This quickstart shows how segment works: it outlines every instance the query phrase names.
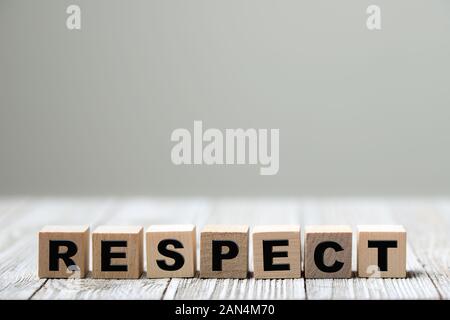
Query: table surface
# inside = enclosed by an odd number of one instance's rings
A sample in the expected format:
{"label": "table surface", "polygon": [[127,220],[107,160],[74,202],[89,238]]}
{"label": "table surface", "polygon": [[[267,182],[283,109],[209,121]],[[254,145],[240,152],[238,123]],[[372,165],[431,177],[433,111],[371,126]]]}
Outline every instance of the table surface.
{"label": "table surface", "polygon": [[[148,198],[0,198],[0,299],[450,299],[449,263],[450,259],[450,200],[444,198],[422,199],[313,199],[295,199],[289,198],[265,199]],[[94,227],[104,224],[119,225],[134,225],[169,224],[194,223],[201,229],[204,224],[247,224],[251,226],[266,224],[299,224],[303,226],[310,224],[365,224],[403,224],[408,232],[407,261],[408,275],[406,279],[366,279],[354,277],[350,279],[311,279],[255,280],[251,276],[247,279],[201,279],[197,277],[188,279],[147,279],[144,274],[139,280],[108,280],[92,279],[89,274],[86,279],[38,279],[37,274],[37,232],[46,224],[88,224]],[[355,270],[355,254],[353,254],[353,270]]]}

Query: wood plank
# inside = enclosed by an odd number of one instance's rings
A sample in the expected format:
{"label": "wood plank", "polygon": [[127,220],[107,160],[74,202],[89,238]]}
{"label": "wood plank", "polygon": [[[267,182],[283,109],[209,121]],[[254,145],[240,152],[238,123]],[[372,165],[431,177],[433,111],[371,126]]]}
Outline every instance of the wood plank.
{"label": "wood plank", "polygon": [[[54,279],[48,280],[44,286],[36,293],[33,299],[137,299],[161,299],[170,279],[147,279],[145,273],[137,280],[112,280],[92,279],[89,274],[86,279],[74,279],[67,281],[60,279]],[[169,224],[176,220],[179,223],[196,223],[205,220],[209,210],[209,206],[208,202],[201,199],[187,199],[183,200],[173,199],[155,199],[136,198],[124,200],[116,201],[114,207],[110,209],[110,214],[100,223],[93,223],[94,226],[99,224],[112,225],[141,225],[145,227],[151,224]]]}
{"label": "wood plank", "polygon": [[303,278],[299,279],[256,279],[252,277],[245,279],[201,279],[197,278],[187,279],[172,279],[164,296],[166,300],[177,299],[194,299],[198,300],[209,299],[216,299],[220,300],[235,299],[305,299],[304,283]]}
{"label": "wood plank", "polygon": [[4,198],[0,197],[0,231],[7,227],[10,222],[14,219],[20,210],[21,206],[23,208],[29,201],[25,198]]}
{"label": "wood plank", "polygon": [[[266,280],[250,278],[244,279],[204,279],[192,278],[190,279],[171,279],[163,298],[168,299],[282,299],[305,299],[304,279],[274,280]],[[205,223],[210,224],[248,224],[252,226],[259,224],[284,224],[299,223],[300,219],[297,202],[292,200],[263,200],[239,199],[235,200],[225,199],[213,203],[214,212],[198,227],[200,231]],[[253,254],[252,244],[250,241],[249,256]],[[253,264],[250,258],[249,269],[253,271]]]}
{"label": "wood plank", "polygon": [[[407,279],[366,279],[354,277],[350,279],[334,280],[326,278],[322,281],[312,280],[306,280],[307,299],[439,299],[439,295],[434,286],[411,247],[409,242],[407,250],[407,267],[409,271]],[[371,199],[366,200],[356,199],[314,202],[310,204],[306,215],[309,220],[320,221],[324,224],[332,224],[339,223],[350,224],[355,229],[356,224],[392,224],[401,223],[392,216],[387,202],[381,200],[375,201]],[[356,255],[353,254],[353,265],[352,270],[356,272]],[[353,244],[353,253],[356,249],[356,240]]]}
{"label": "wood plank", "polygon": [[[446,198],[435,201],[407,200],[397,201],[385,201],[381,199],[355,199],[303,200],[285,199],[273,200],[225,199],[212,202],[205,199],[151,199],[141,198],[111,201],[107,199],[34,199],[30,200],[2,198],[0,204],[0,299],[113,299],[330,299],[450,299],[448,264],[450,257],[449,247],[450,203]],[[101,224],[129,225],[170,224],[175,220],[179,223],[194,223],[200,229],[207,223],[232,223],[254,225],[265,224],[300,224],[303,232],[305,224],[404,224],[408,233],[408,277],[404,279],[323,279],[257,280],[253,278],[243,279],[146,279],[145,274],[138,280],[102,280],[98,279],[40,280],[36,277],[37,238],[36,233],[44,224],[78,224],[87,223],[93,226]],[[249,270],[253,270],[251,258]],[[353,262],[353,271],[357,265]]]}
{"label": "wood plank", "polygon": [[[17,253],[11,250],[11,248],[16,242],[20,240],[20,234],[14,231],[14,226],[17,219],[24,215],[30,207],[30,205],[26,200],[22,199],[20,200],[8,198],[2,198],[0,201],[0,279],[0,299],[25,299],[29,296],[26,291],[20,295],[14,293],[16,287],[21,287],[21,284],[27,282],[28,275],[26,276],[20,274],[20,269],[23,266],[15,266],[11,263],[17,254]],[[19,269],[18,271],[12,269]]]}
{"label": "wood plank", "polygon": [[432,282],[438,292],[441,299],[450,299],[450,273],[449,269],[450,253],[450,237],[449,233],[450,227],[449,221],[450,211],[450,206],[449,202],[440,202],[425,200],[405,200],[393,203],[390,207],[391,212],[395,219],[404,225],[408,232],[408,237],[413,254],[418,257],[417,262],[421,265],[421,269],[415,270],[415,272],[426,273]]}
{"label": "wood plank", "polygon": [[15,210],[14,219],[11,219],[8,225],[3,227],[0,236],[0,242],[2,246],[0,253],[0,299],[29,299],[47,280],[37,278],[37,233],[44,224],[77,224],[88,219],[80,219],[80,212],[89,212],[92,218],[99,215],[104,208],[104,203],[99,207],[98,203],[93,203],[85,201],[76,202],[71,200],[60,200],[49,199],[45,200],[34,200]]}
{"label": "wood plank", "polygon": [[[314,300],[323,299],[354,299],[353,279],[305,279],[306,298]],[[302,203],[302,211],[304,211],[302,229],[304,230],[305,226],[309,225],[332,224],[348,224],[341,219],[337,219],[334,210],[335,205],[331,203],[324,205],[322,201],[308,200],[303,202]],[[352,256],[352,264],[354,267],[354,253]],[[355,250],[354,242],[353,244],[353,250]]]}

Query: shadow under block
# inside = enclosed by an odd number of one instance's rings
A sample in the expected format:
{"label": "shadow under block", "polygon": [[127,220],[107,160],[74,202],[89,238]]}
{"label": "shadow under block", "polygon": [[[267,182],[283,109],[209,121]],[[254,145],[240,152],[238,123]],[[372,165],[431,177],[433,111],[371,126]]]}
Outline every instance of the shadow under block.
{"label": "shadow under block", "polygon": [[39,233],[39,251],[38,274],[39,278],[67,278],[71,277],[84,278],[89,269],[89,226],[45,226]]}
{"label": "shadow under block", "polygon": [[143,228],[138,226],[99,226],[92,234],[93,278],[116,279],[135,279],[139,278],[143,271]]}
{"label": "shadow under block", "polygon": [[357,268],[359,277],[382,278],[402,278],[406,277],[406,232],[403,226],[397,225],[359,225],[357,229],[358,244],[357,245]]}
{"label": "shadow under block", "polygon": [[350,226],[331,226],[333,225],[319,226],[306,226],[305,231],[305,278],[350,278],[352,274],[352,230]]}
{"label": "shadow under block", "polygon": [[147,278],[153,278],[194,277],[196,269],[196,227],[193,225],[152,225],[146,230],[147,262]]}
{"label": "shadow under block", "polygon": [[204,227],[201,233],[200,248],[200,254],[201,258],[200,265],[200,278],[246,278],[248,270],[248,237],[249,227],[241,225],[210,225]]}
{"label": "shadow under block", "polygon": [[301,278],[301,249],[300,226],[294,225],[268,225],[266,226],[256,226],[253,230],[252,234],[253,244],[253,255],[254,277],[258,279],[293,278]]}

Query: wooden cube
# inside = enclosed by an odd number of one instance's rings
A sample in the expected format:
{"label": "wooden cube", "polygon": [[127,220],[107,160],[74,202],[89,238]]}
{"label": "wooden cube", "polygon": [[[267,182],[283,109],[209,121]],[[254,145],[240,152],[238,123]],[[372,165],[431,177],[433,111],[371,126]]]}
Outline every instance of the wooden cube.
{"label": "wooden cube", "polygon": [[382,278],[402,278],[406,277],[406,232],[403,226],[399,225],[359,225],[358,230],[357,255],[357,268],[359,277]]}
{"label": "wooden cube", "polygon": [[201,254],[200,277],[205,278],[246,278],[248,270],[248,235],[249,227],[241,225],[209,225],[204,228],[201,233],[200,250]]}
{"label": "wooden cube", "polygon": [[124,278],[135,279],[139,278],[143,271],[143,228],[139,226],[100,226],[92,233],[93,261],[93,278],[101,278],[120,279]]}
{"label": "wooden cube", "polygon": [[252,233],[253,245],[253,253],[254,277],[262,279],[289,278],[301,278],[301,249],[300,226],[296,225],[268,225],[266,226],[258,226],[254,228]]}
{"label": "wooden cube", "polygon": [[39,251],[38,274],[39,278],[84,278],[89,269],[89,226],[45,226],[39,233]]}
{"label": "wooden cube", "polygon": [[305,231],[305,278],[350,278],[352,274],[352,230],[350,226],[339,226],[327,225],[325,226],[306,226]]}
{"label": "wooden cube", "polygon": [[196,226],[189,224],[187,225],[153,225],[148,228],[146,233],[147,259],[147,278],[188,277],[194,277],[196,270]]}

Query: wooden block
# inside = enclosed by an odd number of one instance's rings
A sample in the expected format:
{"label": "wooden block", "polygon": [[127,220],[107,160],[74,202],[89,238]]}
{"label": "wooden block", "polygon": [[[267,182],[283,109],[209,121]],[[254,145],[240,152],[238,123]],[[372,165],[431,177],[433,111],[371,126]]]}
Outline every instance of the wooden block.
{"label": "wooden block", "polygon": [[194,277],[196,270],[196,227],[193,225],[152,225],[147,230],[146,234],[147,256],[147,278],[188,277]]}
{"label": "wooden block", "polygon": [[359,225],[358,230],[357,257],[357,268],[359,277],[382,278],[402,278],[406,277],[406,232],[403,226],[397,225]]}
{"label": "wooden block", "polygon": [[135,279],[139,278],[143,271],[143,228],[139,226],[100,226],[92,233],[93,261],[93,278],[104,278],[119,279],[124,278]]}
{"label": "wooden block", "polygon": [[262,279],[289,278],[301,278],[301,251],[300,226],[296,225],[268,225],[266,226],[258,226],[254,228],[252,233],[253,245],[253,253],[254,277]]}
{"label": "wooden block", "polygon": [[205,278],[246,278],[248,270],[248,235],[249,227],[237,225],[209,225],[204,228],[201,233],[200,250],[201,254],[200,273],[200,277]]}
{"label": "wooden block", "polygon": [[307,226],[305,229],[305,278],[350,278],[352,274],[352,230],[350,226],[338,226],[328,225],[326,226]]}
{"label": "wooden block", "polygon": [[45,226],[39,233],[39,253],[38,274],[40,278],[84,278],[89,269],[89,226]]}

